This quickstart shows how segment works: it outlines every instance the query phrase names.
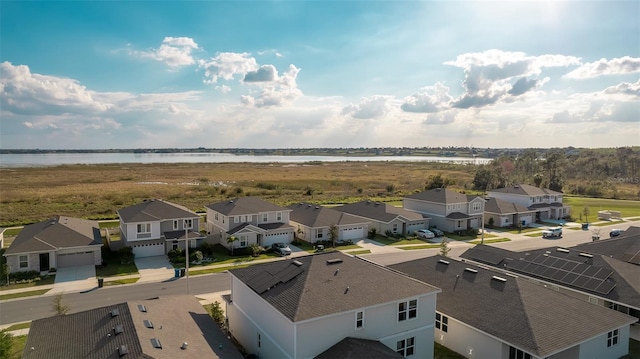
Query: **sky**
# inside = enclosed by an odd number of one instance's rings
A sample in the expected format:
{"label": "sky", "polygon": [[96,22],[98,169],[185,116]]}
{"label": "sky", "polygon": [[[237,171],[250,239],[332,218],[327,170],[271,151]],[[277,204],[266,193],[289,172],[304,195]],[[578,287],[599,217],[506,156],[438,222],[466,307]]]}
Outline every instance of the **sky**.
{"label": "sky", "polygon": [[0,149],[221,148],[406,147],[467,146],[481,148],[619,147],[640,145],[640,1],[339,1],[0,1]]}

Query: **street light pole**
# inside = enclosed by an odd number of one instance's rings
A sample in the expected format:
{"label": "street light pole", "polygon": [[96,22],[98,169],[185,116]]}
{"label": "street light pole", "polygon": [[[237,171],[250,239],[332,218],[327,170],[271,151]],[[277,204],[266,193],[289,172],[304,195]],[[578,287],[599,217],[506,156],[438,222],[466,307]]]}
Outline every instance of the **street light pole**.
{"label": "street light pole", "polygon": [[184,224],[185,226],[185,237],[186,257],[186,274],[186,280],[187,294],[188,296],[190,290],[189,289],[189,245],[188,230],[186,224],[186,220]]}

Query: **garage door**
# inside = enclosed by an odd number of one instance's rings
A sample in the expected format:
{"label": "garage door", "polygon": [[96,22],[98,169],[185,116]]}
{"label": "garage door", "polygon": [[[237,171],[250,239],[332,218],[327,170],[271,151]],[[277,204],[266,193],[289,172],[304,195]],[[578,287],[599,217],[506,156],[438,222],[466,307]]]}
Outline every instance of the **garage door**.
{"label": "garage door", "polygon": [[161,243],[141,244],[133,245],[132,248],[136,258],[148,257],[153,256],[160,256],[165,255],[165,249],[164,244],[162,241]]}
{"label": "garage door", "polygon": [[264,247],[268,247],[275,243],[281,242],[286,243],[290,243],[291,236],[292,232],[273,232],[275,233],[270,233],[265,235],[263,238],[263,242],[262,246]]}
{"label": "garage door", "polygon": [[531,223],[532,223],[532,216],[521,216],[520,219],[520,221],[524,221],[525,223],[523,224],[527,225]]}
{"label": "garage door", "polygon": [[347,240],[360,239],[364,238],[364,227],[360,226],[361,227],[346,228],[342,229],[342,233],[341,237],[343,240]]}
{"label": "garage door", "polygon": [[63,268],[75,266],[89,265],[93,265],[95,264],[93,251],[86,251],[88,252],[66,253],[57,255],[57,264],[58,268]]}

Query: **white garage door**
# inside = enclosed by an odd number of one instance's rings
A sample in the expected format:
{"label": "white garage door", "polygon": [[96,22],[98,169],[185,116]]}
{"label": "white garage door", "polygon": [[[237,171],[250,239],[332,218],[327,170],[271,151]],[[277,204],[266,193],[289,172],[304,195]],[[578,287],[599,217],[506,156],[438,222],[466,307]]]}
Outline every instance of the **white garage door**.
{"label": "white garage door", "polygon": [[521,216],[520,219],[521,222],[524,221],[526,226],[527,225],[531,223],[532,223],[532,216]]}
{"label": "white garage door", "polygon": [[360,239],[364,238],[364,229],[361,225],[360,227],[346,228],[342,229],[342,234],[341,236],[342,240],[347,240]]}
{"label": "white garage door", "polygon": [[164,243],[160,242],[162,243],[142,244],[133,245],[132,248],[136,258],[139,258],[153,256],[160,256],[165,255]]}
{"label": "white garage door", "polygon": [[57,264],[58,268],[63,268],[75,266],[90,265],[94,265],[94,251],[89,251],[85,252],[68,253],[57,254]]}
{"label": "white garage door", "polygon": [[286,243],[290,243],[291,233],[292,232],[273,232],[275,233],[266,234],[263,238],[263,242],[262,246],[264,247],[268,247],[275,243],[281,242]]}

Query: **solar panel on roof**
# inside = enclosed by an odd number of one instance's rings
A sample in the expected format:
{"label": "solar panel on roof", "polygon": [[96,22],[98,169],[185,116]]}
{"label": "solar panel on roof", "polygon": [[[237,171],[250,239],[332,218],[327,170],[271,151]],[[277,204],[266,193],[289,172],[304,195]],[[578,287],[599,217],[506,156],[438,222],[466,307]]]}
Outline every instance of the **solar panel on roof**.
{"label": "solar panel on roof", "polygon": [[543,276],[547,278],[551,278],[556,272],[557,274],[558,269],[551,267],[547,267],[549,268],[546,268],[542,275]]}
{"label": "solar panel on roof", "polygon": [[494,265],[499,264],[504,258],[501,254],[494,253],[481,249],[476,249],[472,252],[471,259],[489,264]]}
{"label": "solar panel on roof", "polygon": [[280,279],[278,280],[283,283],[286,283],[296,277],[304,271],[301,268],[294,265],[290,265],[285,269],[275,274],[276,277]]}
{"label": "solar panel on roof", "polygon": [[621,259],[624,261],[634,264],[640,264],[640,242],[638,242],[633,245],[622,255]]}
{"label": "solar panel on roof", "polygon": [[567,272],[562,270],[557,270],[557,272],[552,275],[551,278],[555,280],[562,281],[562,277],[563,278],[566,276]]}
{"label": "solar panel on roof", "polygon": [[591,291],[595,291],[597,287],[601,285],[603,281],[594,278],[590,278],[587,282],[583,287],[583,288]]}
{"label": "solar panel on roof", "polygon": [[566,274],[566,275],[562,280],[564,283],[571,284],[578,278],[579,274],[578,274],[571,272],[569,273]]}
{"label": "solar panel on roof", "polygon": [[616,284],[613,282],[604,281],[601,285],[597,287],[596,292],[601,293],[605,295],[609,294]]}
{"label": "solar panel on roof", "polygon": [[539,266],[538,266],[533,270],[533,274],[540,276],[543,276],[543,273],[549,268],[541,265]]}
{"label": "solar panel on roof", "polygon": [[574,285],[578,287],[584,287],[584,286],[589,280],[591,278],[585,275],[581,275],[574,281],[573,285]]}
{"label": "solar panel on roof", "polygon": [[545,259],[543,263],[546,267],[547,266],[553,267],[553,265],[557,260],[557,258],[550,256],[549,257],[545,257]]}
{"label": "solar panel on roof", "polygon": [[578,264],[572,271],[572,272],[580,274],[583,274],[587,269],[591,267],[590,265],[586,264],[582,263],[584,264]]}
{"label": "solar panel on roof", "polygon": [[582,273],[583,275],[591,277],[592,276],[597,272],[601,269],[600,268],[591,266],[589,266],[589,267],[586,271]]}
{"label": "solar panel on roof", "polygon": [[550,264],[550,267],[557,268],[555,269],[560,269],[564,266],[566,262],[565,259],[554,257],[552,257],[556,260]]}
{"label": "solar panel on roof", "polygon": [[611,270],[609,270],[601,268],[597,273],[593,275],[593,277],[598,279],[605,280],[613,273]]}
{"label": "solar panel on roof", "polygon": [[567,262],[566,260],[561,269],[568,271],[570,271],[574,269],[577,265],[577,263],[568,261]]}

